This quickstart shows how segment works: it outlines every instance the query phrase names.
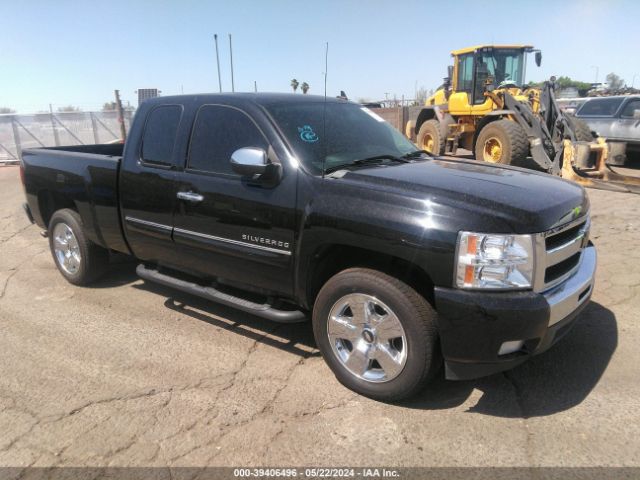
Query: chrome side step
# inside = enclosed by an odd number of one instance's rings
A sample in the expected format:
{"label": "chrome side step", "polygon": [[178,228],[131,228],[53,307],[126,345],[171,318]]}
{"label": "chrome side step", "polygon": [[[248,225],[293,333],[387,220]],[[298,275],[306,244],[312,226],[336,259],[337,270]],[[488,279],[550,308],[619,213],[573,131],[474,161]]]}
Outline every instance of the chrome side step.
{"label": "chrome side step", "polygon": [[272,321],[280,323],[298,323],[306,321],[306,314],[299,310],[279,310],[268,304],[260,304],[225,293],[209,286],[203,286],[168,275],[140,264],[136,270],[137,275],[145,280],[157,283],[225,305],[229,306]]}

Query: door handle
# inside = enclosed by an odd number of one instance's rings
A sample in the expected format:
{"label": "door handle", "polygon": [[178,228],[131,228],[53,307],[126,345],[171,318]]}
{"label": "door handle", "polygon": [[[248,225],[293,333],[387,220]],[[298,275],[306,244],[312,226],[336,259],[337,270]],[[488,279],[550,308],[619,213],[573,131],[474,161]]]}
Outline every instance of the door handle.
{"label": "door handle", "polygon": [[200,202],[204,200],[204,197],[202,195],[192,192],[179,192],[178,191],[177,196],[178,199],[191,202],[196,203]]}

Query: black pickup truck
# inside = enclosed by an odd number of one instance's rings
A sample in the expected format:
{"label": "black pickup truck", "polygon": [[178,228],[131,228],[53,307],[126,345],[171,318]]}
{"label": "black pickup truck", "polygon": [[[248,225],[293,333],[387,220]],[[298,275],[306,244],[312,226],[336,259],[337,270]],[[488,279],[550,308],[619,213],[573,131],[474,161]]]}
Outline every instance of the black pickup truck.
{"label": "black pickup truck", "polygon": [[342,383],[361,394],[387,401],[414,395],[444,365],[447,379],[469,379],[509,369],[548,348],[568,331],[592,294],[596,261],[595,249],[589,241],[589,201],[579,185],[531,171],[468,161],[430,158],[367,108],[344,100],[302,95],[254,94],[166,96],[143,103],[137,112],[126,144],[26,149],[21,164],[28,217],[46,231],[55,263],[65,279],[80,286],[93,281],[103,272],[112,251],[131,255],[140,262],[136,272],[145,280],[161,283],[278,322],[299,322],[311,317],[316,342],[330,368]]}

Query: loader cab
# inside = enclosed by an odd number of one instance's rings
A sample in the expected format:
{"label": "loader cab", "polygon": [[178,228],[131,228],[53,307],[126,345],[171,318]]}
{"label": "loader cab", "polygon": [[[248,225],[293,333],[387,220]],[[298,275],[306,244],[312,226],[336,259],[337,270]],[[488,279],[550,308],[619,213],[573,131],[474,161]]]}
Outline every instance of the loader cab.
{"label": "loader cab", "polygon": [[[453,90],[449,102],[449,107],[452,115],[473,114],[483,114],[492,109],[491,100],[484,96],[485,88],[520,88],[525,84],[526,62],[527,53],[534,51],[532,46],[476,46],[452,52],[454,59],[454,69],[452,83]],[[537,50],[536,64],[541,56]]]}

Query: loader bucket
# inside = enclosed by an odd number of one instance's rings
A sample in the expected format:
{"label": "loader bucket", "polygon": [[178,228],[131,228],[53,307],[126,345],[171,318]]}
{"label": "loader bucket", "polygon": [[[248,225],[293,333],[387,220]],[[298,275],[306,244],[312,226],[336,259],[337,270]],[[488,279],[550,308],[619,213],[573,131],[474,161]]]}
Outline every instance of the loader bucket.
{"label": "loader bucket", "polygon": [[564,139],[563,150],[563,163],[561,173],[562,178],[568,179],[587,187],[599,189],[640,194],[640,178],[617,174],[607,163],[609,156],[609,147],[602,137],[593,142],[573,142]]}

